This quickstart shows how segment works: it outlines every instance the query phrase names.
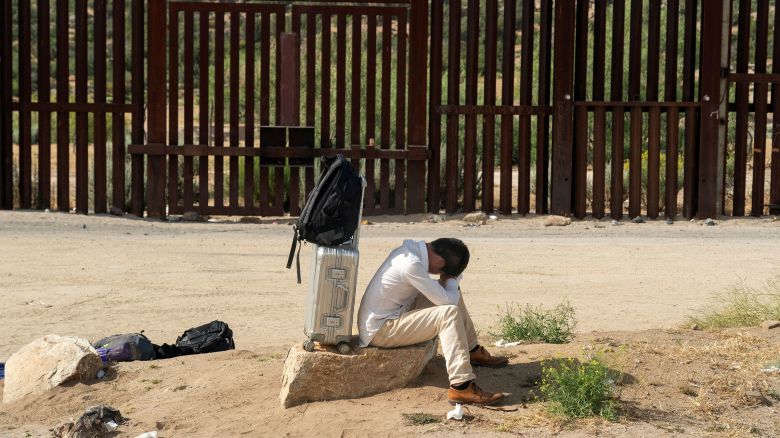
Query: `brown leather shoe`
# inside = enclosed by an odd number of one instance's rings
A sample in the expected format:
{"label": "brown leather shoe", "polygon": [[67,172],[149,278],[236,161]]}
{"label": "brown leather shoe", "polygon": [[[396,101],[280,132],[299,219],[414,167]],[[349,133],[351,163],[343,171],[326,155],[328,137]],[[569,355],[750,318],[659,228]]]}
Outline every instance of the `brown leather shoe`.
{"label": "brown leather shoe", "polygon": [[458,390],[451,387],[448,390],[448,402],[453,405],[457,403],[465,404],[486,405],[490,405],[500,400],[504,397],[504,393],[493,393],[485,391],[478,387],[474,381],[471,381],[469,385],[463,390]]}
{"label": "brown leather shoe", "polygon": [[470,353],[470,363],[474,366],[482,366],[494,368],[500,368],[508,365],[508,358],[501,356],[492,356],[484,347],[480,346],[476,351]]}

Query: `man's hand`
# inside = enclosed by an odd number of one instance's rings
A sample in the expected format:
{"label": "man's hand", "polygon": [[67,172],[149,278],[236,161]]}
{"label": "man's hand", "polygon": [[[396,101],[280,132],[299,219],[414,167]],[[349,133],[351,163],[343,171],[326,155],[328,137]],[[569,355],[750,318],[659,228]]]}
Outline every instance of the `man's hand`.
{"label": "man's hand", "polygon": [[444,287],[446,284],[447,280],[453,278],[457,278],[455,277],[450,275],[442,272],[440,275],[439,282],[442,287]]}

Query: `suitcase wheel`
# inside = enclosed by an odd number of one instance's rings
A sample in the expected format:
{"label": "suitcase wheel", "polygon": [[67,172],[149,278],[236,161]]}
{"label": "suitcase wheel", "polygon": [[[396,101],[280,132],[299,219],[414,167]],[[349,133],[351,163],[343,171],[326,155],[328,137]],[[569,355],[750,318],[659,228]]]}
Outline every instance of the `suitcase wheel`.
{"label": "suitcase wheel", "polygon": [[314,351],[315,346],[313,341],[309,339],[307,339],[307,340],[303,342],[303,347],[305,351],[310,352]]}
{"label": "suitcase wheel", "polygon": [[342,354],[349,354],[351,351],[351,347],[348,343],[344,342],[337,344],[337,350]]}

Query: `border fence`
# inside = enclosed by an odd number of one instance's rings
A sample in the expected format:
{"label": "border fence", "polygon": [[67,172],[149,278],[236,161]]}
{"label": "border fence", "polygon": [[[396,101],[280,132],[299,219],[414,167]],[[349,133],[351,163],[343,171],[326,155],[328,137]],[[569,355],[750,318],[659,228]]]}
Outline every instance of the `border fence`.
{"label": "border fence", "polygon": [[319,171],[318,157],[344,153],[367,179],[366,214],[488,211],[604,217],[702,217],[780,214],[780,120],[776,120],[780,76],[780,15],[773,0],[536,0],[254,1],[246,3],[160,0],[3,0],[0,22],[0,207],[103,213],[118,210],[158,217],[190,211],[221,215],[298,215]]}

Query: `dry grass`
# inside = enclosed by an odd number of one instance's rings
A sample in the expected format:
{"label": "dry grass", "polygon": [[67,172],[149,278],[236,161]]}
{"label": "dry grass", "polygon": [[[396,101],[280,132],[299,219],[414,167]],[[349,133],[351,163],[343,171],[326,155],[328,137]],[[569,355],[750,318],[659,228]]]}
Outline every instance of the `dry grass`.
{"label": "dry grass", "polygon": [[728,290],[715,296],[717,304],[705,308],[696,314],[688,318],[687,324],[696,325],[703,329],[712,328],[748,327],[757,325],[766,320],[780,320],[780,279],[768,280],[761,288],[750,287],[742,282],[733,286]]}
{"label": "dry grass", "polygon": [[717,423],[722,413],[745,407],[750,407],[766,404],[780,381],[777,375],[761,371],[767,364],[780,358],[780,346],[767,340],[747,333],[739,332],[734,333],[722,332],[713,334],[716,339],[700,343],[686,342],[660,349],[656,346],[645,344],[634,345],[631,349],[636,353],[659,355],[663,356],[663,361],[685,367],[686,371],[680,375],[684,380],[678,387],[680,392],[689,398],[691,412],[697,416]]}

